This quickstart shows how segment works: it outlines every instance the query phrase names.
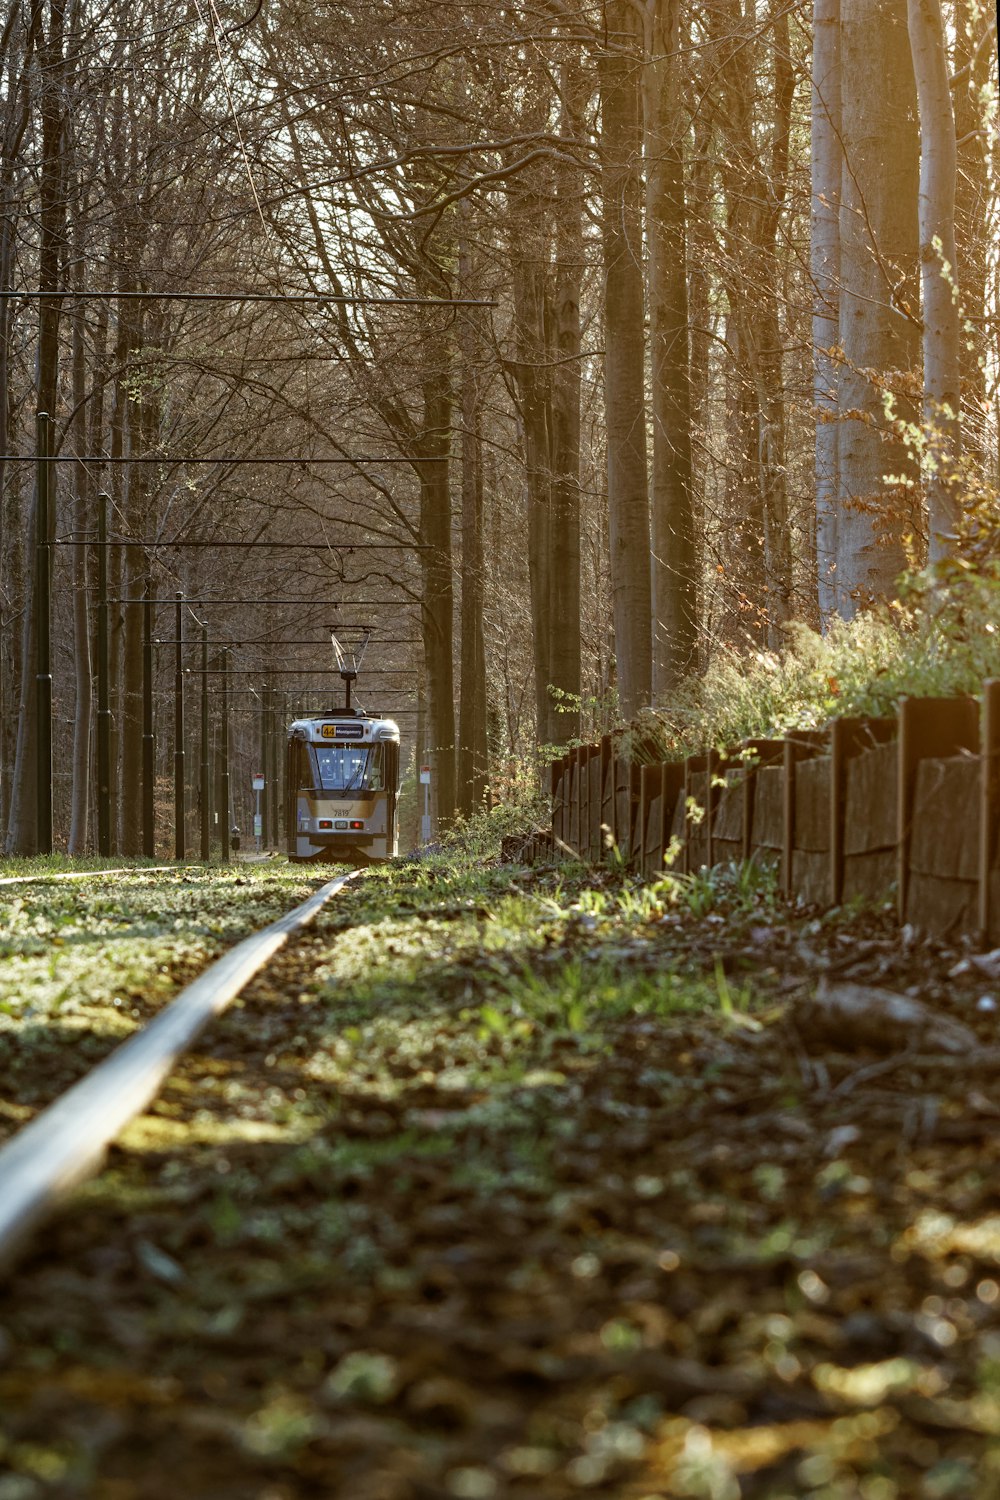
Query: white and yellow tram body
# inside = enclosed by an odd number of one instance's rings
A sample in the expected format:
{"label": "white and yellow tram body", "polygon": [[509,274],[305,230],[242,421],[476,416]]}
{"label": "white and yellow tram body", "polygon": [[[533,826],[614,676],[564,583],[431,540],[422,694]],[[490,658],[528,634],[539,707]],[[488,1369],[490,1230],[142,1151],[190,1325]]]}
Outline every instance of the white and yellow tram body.
{"label": "white and yellow tram body", "polygon": [[361,864],[385,861],[398,853],[399,728],[392,720],[344,711],[321,716],[311,716],[293,721],[288,732],[287,796],[288,856],[294,861],[331,861]]}

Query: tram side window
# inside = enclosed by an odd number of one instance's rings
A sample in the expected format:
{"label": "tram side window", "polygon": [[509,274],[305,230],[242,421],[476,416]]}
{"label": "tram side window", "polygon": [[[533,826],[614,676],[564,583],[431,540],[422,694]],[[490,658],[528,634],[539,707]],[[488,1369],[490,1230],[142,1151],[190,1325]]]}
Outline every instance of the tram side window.
{"label": "tram side window", "polygon": [[384,784],[394,793],[398,793],[399,787],[399,747],[397,743],[388,740],[378,747],[380,752],[384,753]]}
{"label": "tram side window", "polygon": [[292,785],[299,789],[313,789],[314,775],[309,753],[309,746],[303,741],[297,739],[290,742],[291,754],[290,765]]}

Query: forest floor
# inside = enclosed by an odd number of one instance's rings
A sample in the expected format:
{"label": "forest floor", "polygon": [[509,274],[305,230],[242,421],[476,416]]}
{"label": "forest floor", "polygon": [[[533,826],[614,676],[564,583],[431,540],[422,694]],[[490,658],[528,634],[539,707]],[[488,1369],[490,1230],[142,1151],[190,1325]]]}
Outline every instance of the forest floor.
{"label": "forest floor", "polygon": [[[943,946],[916,942],[879,909],[818,916],[780,903],[767,876],[748,872],[637,884],[613,870],[534,869],[441,855],[363,874],[217,1023],[114,1150],[107,1167],[40,1236],[0,1294],[0,1500],[306,1500],[555,1500],[580,1495],[717,1500],[938,1500],[1000,1496],[1000,1118],[995,1041],[1000,969]],[[0,992],[0,1119],[9,1129],[63,1088],[215,951],[317,883],[278,864],[220,875],[194,871],[29,895],[5,896]],[[932,1034],[814,1037],[806,1023],[817,987],[856,983],[919,997],[935,1016],[970,1025],[981,1046],[937,1052]],[[101,962],[82,973],[73,934],[107,901]],[[147,946],[126,984],[116,966],[130,952],[118,902]]]}

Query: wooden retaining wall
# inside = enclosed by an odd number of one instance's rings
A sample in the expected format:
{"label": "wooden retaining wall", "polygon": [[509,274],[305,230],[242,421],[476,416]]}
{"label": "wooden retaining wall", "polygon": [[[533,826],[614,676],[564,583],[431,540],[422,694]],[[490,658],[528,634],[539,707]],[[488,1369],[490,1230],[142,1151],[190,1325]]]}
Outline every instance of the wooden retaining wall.
{"label": "wooden retaining wall", "polygon": [[629,759],[622,735],[605,735],[599,744],[577,747],[551,765],[552,830],[535,836],[525,851],[529,859],[578,857],[596,863],[614,848],[625,865],[652,879],[661,871],[673,839],[681,849],[671,868],[688,872],[749,858],[777,869],[782,891],[806,903],[829,907],[857,898],[884,899],[895,889],[899,920],[934,935],[977,934],[1000,945],[1000,680],[986,683],[982,698],[904,699],[896,717],[840,718],[822,732],[798,731],[778,740],[758,739],[673,762],[653,761],[649,744]]}

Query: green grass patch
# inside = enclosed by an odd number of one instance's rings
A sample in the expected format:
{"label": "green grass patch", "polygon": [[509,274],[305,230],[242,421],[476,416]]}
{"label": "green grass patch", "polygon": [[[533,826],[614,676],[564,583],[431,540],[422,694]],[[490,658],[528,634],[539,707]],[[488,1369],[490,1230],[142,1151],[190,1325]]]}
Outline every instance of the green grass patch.
{"label": "green grass patch", "polygon": [[64,1082],[114,1042],[132,1031],[228,947],[272,921],[306,898],[318,881],[282,863],[214,868],[199,866],[152,872],[139,865],[122,874],[105,873],[98,881],[35,882],[0,889],[0,1062],[6,1063],[12,1096],[45,1097],[56,1080]]}

